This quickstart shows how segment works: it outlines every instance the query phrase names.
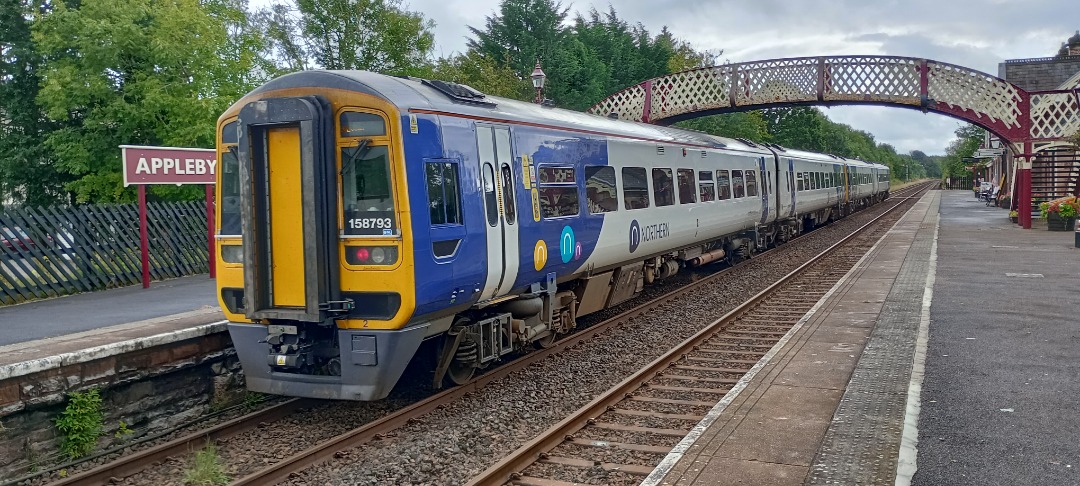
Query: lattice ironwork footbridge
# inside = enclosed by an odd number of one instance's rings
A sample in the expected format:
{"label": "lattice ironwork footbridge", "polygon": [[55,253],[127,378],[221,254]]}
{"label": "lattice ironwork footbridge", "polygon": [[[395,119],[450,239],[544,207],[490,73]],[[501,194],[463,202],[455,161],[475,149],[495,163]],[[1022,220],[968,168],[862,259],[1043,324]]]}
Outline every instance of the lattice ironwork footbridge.
{"label": "lattice ironwork footbridge", "polygon": [[1016,175],[1019,210],[1025,228],[1030,228],[1031,162],[1038,152],[1066,145],[1064,138],[1080,130],[1080,80],[1069,89],[1028,92],[1000,78],[969,68],[922,58],[890,56],[825,56],[766,60],[699,68],[647,80],[612,95],[590,109],[595,114],[665,125],[689,118],[727,112],[783,106],[806,105],[879,105],[901,107],[948,115],[982,126],[1007,142],[1018,162]]}

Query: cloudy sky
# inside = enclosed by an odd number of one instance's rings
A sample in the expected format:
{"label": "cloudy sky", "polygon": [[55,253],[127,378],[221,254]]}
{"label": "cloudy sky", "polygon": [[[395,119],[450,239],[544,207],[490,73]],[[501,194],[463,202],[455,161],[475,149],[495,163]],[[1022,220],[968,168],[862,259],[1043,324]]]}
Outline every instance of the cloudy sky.
{"label": "cloudy sky", "polygon": [[[1080,28],[1080,9],[1075,0],[609,0],[562,0],[573,12],[587,12],[591,7],[605,12],[610,4],[627,22],[640,22],[654,34],[666,25],[678,38],[691,42],[696,48],[723,51],[720,61],[740,62],[775,58],[826,55],[891,55],[919,57],[961,65],[997,75],[999,62],[1010,59],[1054,56],[1063,41]],[[920,149],[930,154],[942,154],[960,122],[947,117],[903,109],[879,107],[836,107],[824,110],[831,119],[874,134],[878,141],[892,144],[901,153]],[[485,18],[498,9],[499,0],[406,0],[408,9],[421,12],[436,22],[436,56],[445,56],[464,50],[470,26],[483,27]]]}

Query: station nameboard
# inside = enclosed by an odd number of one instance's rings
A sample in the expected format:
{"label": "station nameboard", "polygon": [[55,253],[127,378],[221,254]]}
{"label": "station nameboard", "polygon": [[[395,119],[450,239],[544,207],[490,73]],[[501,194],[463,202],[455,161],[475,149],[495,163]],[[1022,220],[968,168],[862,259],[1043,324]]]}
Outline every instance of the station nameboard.
{"label": "station nameboard", "polygon": [[167,184],[214,184],[217,162],[215,149],[141,146],[121,145],[122,152],[124,185]]}

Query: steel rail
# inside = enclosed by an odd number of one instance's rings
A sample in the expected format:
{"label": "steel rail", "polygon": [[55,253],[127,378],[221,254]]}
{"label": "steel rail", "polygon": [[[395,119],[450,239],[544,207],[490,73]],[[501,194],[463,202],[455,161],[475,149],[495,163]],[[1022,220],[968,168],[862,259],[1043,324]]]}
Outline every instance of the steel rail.
{"label": "steel rail", "polygon": [[[659,375],[670,366],[752,308],[782,289],[784,285],[797,277],[857,237],[912,198],[903,196],[898,203],[786,275],[745,302],[710,324],[640,370],[613,387],[568,417],[547,430],[474,478],[467,484],[471,486],[501,485],[518,478],[524,469],[538,461],[546,454],[602,414]],[[929,189],[928,184],[915,190]]]}
{"label": "steel rail", "polygon": [[[505,377],[523,368],[611,330],[665,302],[675,299],[725,275],[742,264],[719,271],[627,310],[613,317],[570,335],[546,349],[535,351],[477,377],[468,384],[446,390],[370,423],[305,450],[270,466],[235,481],[233,485],[262,484],[281,481],[294,472],[328,459],[339,450],[355,447],[401,426],[433,410],[464,396],[478,391],[491,382]],[[314,399],[294,399],[248,414],[120,458],[92,469],[49,483],[58,486],[94,484],[110,484],[113,480],[133,475],[166,458],[188,453],[210,441],[220,440],[249,430],[261,423],[277,421],[301,409],[324,403]],[[915,187],[907,185],[889,198],[902,199],[899,194]],[[775,248],[757,254],[758,259],[775,250]],[[807,236],[805,233],[787,243],[794,243]]]}
{"label": "steel rail", "polygon": [[102,485],[111,484],[114,479],[126,477],[146,469],[149,465],[169,457],[187,453],[202,447],[209,441],[229,437],[250,429],[264,422],[275,421],[294,413],[296,410],[323,403],[317,400],[295,398],[267,408],[238,417],[209,428],[201,430],[129,455],[123,456],[116,460],[49,484],[53,486],[72,485]]}
{"label": "steel rail", "polygon": [[[573,334],[555,343],[552,347],[532,352],[480,376],[475,378],[469,383],[440,392],[412,405],[297,453],[263,469],[229,483],[233,486],[275,484],[287,479],[293,474],[313,465],[330,460],[341,450],[354,448],[403,426],[430,412],[469,394],[477,392],[492,382],[504,378],[517,371],[613,329],[667,301],[675,299],[726,275],[739,264],[683,286],[673,292],[657,297],[608,319]],[[786,246],[798,241],[808,233],[788,242]],[[775,249],[757,254],[763,256]],[[917,190],[914,185],[903,188]]]}

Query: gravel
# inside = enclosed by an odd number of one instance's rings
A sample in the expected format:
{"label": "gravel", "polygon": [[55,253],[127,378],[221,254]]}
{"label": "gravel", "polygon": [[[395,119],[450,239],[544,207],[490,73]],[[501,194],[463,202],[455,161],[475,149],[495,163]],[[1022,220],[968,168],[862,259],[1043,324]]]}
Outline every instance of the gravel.
{"label": "gravel", "polygon": [[[347,460],[337,460],[311,468],[286,483],[295,485],[358,484],[424,484],[453,485],[465,482],[688,337],[843,237],[880,212],[884,204],[815,231],[796,244],[784,245],[772,253],[752,259],[723,278],[646,315],[634,318],[617,332],[606,334],[487,386],[483,392],[447,406],[402,429],[391,439],[370,443],[351,451]],[[635,482],[641,478],[596,470],[584,472],[601,482],[621,482],[620,475]],[[620,309],[603,311],[578,320],[586,325],[615,315]],[[649,299],[671,290],[667,284],[647,289],[641,299]],[[646,393],[653,396],[695,395],[651,390]],[[681,278],[683,282],[696,278],[691,273]],[[702,393],[700,399],[717,399]]]}

